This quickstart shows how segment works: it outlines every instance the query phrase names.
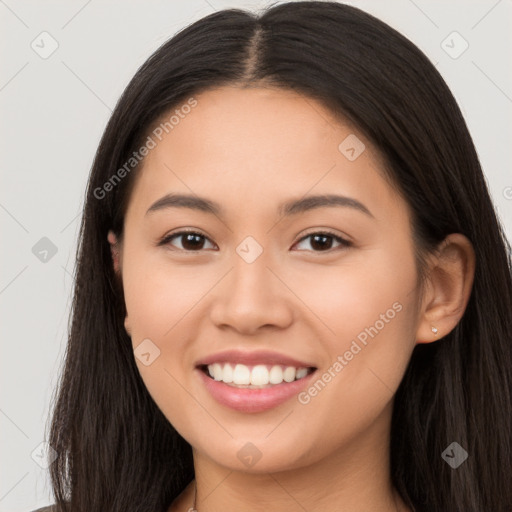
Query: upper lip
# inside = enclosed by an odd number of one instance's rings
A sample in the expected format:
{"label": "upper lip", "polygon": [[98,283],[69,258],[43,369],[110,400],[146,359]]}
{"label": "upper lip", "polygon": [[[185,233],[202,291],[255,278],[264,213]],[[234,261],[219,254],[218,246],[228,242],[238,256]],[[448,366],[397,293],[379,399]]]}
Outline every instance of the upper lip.
{"label": "upper lip", "polygon": [[316,367],[311,362],[301,361],[292,357],[279,353],[265,350],[253,351],[249,352],[233,349],[212,354],[203,358],[196,362],[196,366],[210,365],[214,363],[223,362],[238,363],[248,365],[264,364],[271,365],[277,365],[292,366],[298,368],[302,368]]}

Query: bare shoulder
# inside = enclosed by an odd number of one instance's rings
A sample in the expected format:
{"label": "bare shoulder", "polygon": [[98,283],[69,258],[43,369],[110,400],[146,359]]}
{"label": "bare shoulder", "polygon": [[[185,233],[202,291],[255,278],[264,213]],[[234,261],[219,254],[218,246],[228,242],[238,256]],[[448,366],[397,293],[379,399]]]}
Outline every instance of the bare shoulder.
{"label": "bare shoulder", "polygon": [[56,506],[54,505],[50,505],[31,511],[32,512],[56,512],[57,510]]}

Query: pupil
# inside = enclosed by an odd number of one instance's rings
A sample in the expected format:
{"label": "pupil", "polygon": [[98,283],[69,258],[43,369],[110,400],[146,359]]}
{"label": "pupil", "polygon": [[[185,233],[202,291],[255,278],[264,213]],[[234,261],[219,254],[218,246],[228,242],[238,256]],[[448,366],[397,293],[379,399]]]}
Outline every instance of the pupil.
{"label": "pupil", "polygon": [[[311,244],[313,248],[328,249],[329,249],[332,244],[332,237],[327,235],[314,235],[312,238],[312,242]],[[321,239],[323,241],[319,244],[319,248],[316,243],[317,239]],[[327,239],[331,239],[331,244],[325,244],[326,240],[329,240]]]}
{"label": "pupil", "polygon": [[[196,250],[201,247],[202,243],[201,238],[203,237],[200,235],[192,234],[188,234],[186,235],[185,236],[185,243],[183,243],[183,247],[187,248],[187,244],[191,244],[191,248],[192,250]],[[193,243],[196,242],[195,244]]]}

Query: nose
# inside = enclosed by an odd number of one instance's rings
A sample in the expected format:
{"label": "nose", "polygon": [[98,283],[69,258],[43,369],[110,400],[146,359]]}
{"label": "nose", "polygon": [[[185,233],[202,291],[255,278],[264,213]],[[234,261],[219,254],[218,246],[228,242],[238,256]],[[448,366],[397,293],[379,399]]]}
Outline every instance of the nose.
{"label": "nose", "polygon": [[279,276],[279,269],[272,265],[263,254],[250,264],[236,254],[232,260],[232,268],[217,287],[213,299],[210,316],[212,322],[219,328],[225,328],[229,327],[247,335],[256,333],[262,328],[273,329],[280,329],[288,327],[293,321],[294,315],[293,299],[294,295]]}

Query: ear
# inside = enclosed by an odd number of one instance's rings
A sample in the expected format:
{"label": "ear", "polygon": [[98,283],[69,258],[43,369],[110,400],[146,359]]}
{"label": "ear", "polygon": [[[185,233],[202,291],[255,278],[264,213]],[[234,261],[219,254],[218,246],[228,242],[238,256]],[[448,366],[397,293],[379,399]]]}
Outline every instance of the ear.
{"label": "ear", "polygon": [[113,263],[114,270],[116,274],[120,274],[120,250],[118,241],[116,236],[112,230],[109,230],[107,238],[110,245],[111,252]]}
{"label": "ear", "polygon": [[473,247],[468,238],[461,234],[455,233],[447,236],[439,246],[438,251],[430,258],[428,282],[423,297],[418,328],[416,335],[417,343],[430,343],[445,336],[454,329],[463,315],[470,297],[474,278],[475,266],[475,256]]}
{"label": "ear", "polygon": [[[114,270],[116,274],[121,274],[121,261],[120,244],[116,236],[112,230],[109,230],[107,238],[110,245],[111,252]],[[131,336],[131,329],[129,323],[128,315],[126,315],[124,322],[125,329],[128,335]]]}

